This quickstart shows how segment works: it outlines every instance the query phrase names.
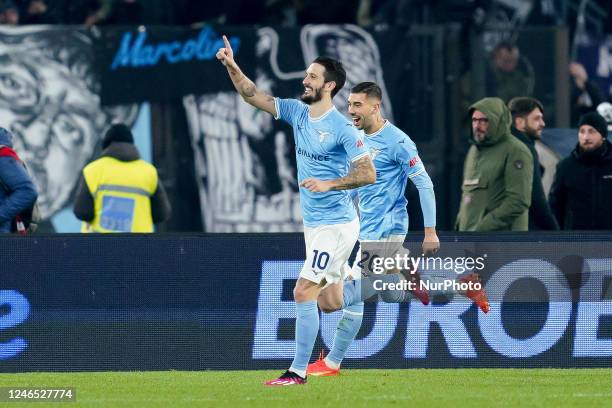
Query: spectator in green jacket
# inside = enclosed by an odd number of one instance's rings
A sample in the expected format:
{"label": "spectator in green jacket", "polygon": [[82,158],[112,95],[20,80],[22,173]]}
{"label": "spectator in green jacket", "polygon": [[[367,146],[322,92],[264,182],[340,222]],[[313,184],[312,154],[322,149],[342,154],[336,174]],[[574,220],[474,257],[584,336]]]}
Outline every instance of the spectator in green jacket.
{"label": "spectator in green jacket", "polygon": [[470,140],[471,146],[465,159],[461,202],[455,228],[460,231],[528,231],[528,210],[530,206],[533,175],[533,159],[528,148],[511,134],[511,113],[501,98],[484,98],[471,106],[469,110],[472,125]]}

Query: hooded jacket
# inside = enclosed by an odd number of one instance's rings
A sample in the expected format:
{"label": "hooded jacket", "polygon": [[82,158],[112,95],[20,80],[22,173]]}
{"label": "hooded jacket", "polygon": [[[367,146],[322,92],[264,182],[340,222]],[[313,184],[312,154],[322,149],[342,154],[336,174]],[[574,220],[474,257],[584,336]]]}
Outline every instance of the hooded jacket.
{"label": "hooded jacket", "polygon": [[[106,158],[111,158],[123,163],[134,163],[132,171],[138,171],[144,165],[154,172],[157,180],[157,175],[155,168],[149,164],[142,161],[136,147],[132,143],[118,142],[112,142],[102,153],[100,158],[86,166],[84,173],[88,168]],[[96,214],[100,212],[100,208],[96,209],[95,191],[93,195],[87,186],[86,178],[82,174],[77,192],[74,207],[74,212],[77,218],[88,223],[90,223],[96,220]],[[148,223],[159,223],[168,219],[171,214],[171,207],[164,188],[161,182],[158,179],[156,187],[150,197],[150,218]]]}
{"label": "hooded jacket", "polygon": [[503,101],[498,98],[485,98],[470,106],[470,116],[476,110],[485,114],[490,122],[486,138],[479,143],[471,133],[470,140],[471,146],[465,159],[461,201],[455,229],[461,231],[528,231],[528,210],[531,203],[531,195],[533,176],[533,159],[529,150],[524,144],[511,135],[511,114]]}
{"label": "hooded jacket", "polygon": [[4,129],[0,128],[0,149],[3,150],[0,154],[0,233],[7,233],[11,232],[11,223],[16,216],[29,208],[31,208],[38,196],[36,188],[30,176],[20,161],[18,161],[14,155],[13,150],[12,135]]}
{"label": "hooded jacket", "polygon": [[612,144],[606,140],[601,147],[592,152],[585,152],[577,145],[570,155],[558,163],[554,181],[549,194],[549,201],[552,209],[559,222],[561,229],[570,230],[612,230]]}

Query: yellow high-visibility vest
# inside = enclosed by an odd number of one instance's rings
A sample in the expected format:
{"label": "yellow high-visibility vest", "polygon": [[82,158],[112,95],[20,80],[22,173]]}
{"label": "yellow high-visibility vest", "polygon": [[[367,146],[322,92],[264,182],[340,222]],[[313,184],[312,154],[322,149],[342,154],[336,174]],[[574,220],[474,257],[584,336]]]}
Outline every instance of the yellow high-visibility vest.
{"label": "yellow high-visibility vest", "polygon": [[155,167],[140,159],[128,162],[124,162],[111,157],[103,157],[85,166],[83,171],[86,184],[94,200],[95,216],[91,223],[84,223],[82,232],[153,232],[153,226],[150,199],[157,189],[158,177]]}

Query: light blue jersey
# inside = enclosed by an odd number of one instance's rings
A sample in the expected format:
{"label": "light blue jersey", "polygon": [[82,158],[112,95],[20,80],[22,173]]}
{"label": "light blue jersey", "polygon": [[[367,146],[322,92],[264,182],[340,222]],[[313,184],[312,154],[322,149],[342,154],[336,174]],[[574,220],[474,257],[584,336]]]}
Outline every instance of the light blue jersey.
{"label": "light blue jersey", "polygon": [[[333,180],[347,175],[349,167],[349,163],[369,155],[368,151],[364,143],[363,137],[343,115],[334,107],[317,119],[309,118],[309,106],[295,99],[283,99],[275,98],[275,104],[277,115],[276,119],[283,119],[292,126],[294,135],[298,176],[299,184],[305,179],[313,177],[322,180]],[[345,190],[314,193],[300,186],[300,198],[304,225],[308,227],[346,223],[352,221],[357,215],[352,201],[349,192]]]}
{"label": "light blue jersey", "polygon": [[382,128],[374,134],[365,136],[376,171],[376,183],[358,188],[360,219],[360,240],[377,240],[384,239],[391,235],[399,235],[406,234],[408,230],[408,215],[406,207],[407,201],[404,194],[408,177],[414,183],[419,191],[421,206],[424,217],[424,227],[435,227],[436,217],[435,198],[432,183],[419,157],[415,143],[401,130],[386,120]]}

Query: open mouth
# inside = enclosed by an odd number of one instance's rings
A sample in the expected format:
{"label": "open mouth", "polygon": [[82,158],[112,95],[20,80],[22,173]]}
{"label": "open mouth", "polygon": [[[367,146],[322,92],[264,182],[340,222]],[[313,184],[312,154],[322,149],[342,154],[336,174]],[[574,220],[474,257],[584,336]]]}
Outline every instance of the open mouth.
{"label": "open mouth", "polygon": [[360,127],[362,123],[362,122],[361,118],[357,117],[352,117],[353,125],[356,127]]}
{"label": "open mouth", "polygon": [[307,95],[312,94],[312,90],[313,92],[312,88],[308,87],[305,87],[305,89],[304,94]]}

